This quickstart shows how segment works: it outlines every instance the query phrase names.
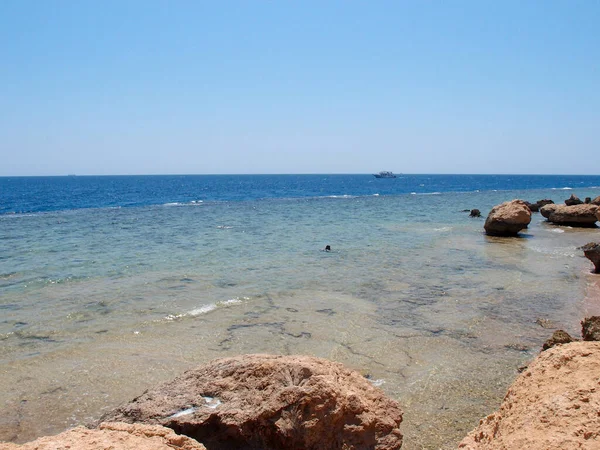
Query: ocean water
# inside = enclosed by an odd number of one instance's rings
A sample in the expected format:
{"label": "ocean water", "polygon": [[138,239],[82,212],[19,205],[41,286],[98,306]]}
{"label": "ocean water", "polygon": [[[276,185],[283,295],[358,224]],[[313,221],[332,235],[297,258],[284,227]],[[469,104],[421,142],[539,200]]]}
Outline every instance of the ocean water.
{"label": "ocean water", "polygon": [[[600,230],[551,226],[537,213],[519,239],[488,238],[483,232],[483,219],[471,219],[464,210],[478,208],[485,215],[493,205],[516,197],[532,201],[547,197],[561,203],[573,192],[581,198],[600,196],[600,176],[499,176],[403,175],[396,179],[376,179],[370,175],[226,176],[161,176],[0,178],[0,440],[22,442],[100,418],[103,413],[184,370],[217,357],[246,353],[308,354],[339,361],[369,377],[404,408],[405,449],[455,448],[460,438],[497,407],[520,366],[528,363],[556,327],[578,335],[581,317],[600,312],[598,277],[590,273],[591,264],[576,247],[600,238]],[[329,243],[332,252],[321,251]]]}

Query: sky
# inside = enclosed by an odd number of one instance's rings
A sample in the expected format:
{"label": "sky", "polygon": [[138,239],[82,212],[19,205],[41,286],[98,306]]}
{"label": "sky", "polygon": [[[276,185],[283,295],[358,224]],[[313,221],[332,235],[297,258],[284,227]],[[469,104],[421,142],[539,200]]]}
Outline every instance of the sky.
{"label": "sky", "polygon": [[1,0],[0,5],[0,176],[35,175],[298,173],[368,173],[384,170],[406,173],[453,173],[600,174],[600,0],[490,1],[265,1]]}

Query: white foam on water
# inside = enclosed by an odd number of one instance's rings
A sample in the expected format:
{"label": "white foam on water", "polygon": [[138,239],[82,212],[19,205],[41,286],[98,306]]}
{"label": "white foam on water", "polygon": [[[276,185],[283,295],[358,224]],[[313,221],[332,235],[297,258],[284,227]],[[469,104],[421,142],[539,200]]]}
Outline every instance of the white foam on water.
{"label": "white foam on water", "polygon": [[566,232],[562,229],[556,228],[551,230],[550,231],[550,232],[555,233],[562,233]]}
{"label": "white foam on water", "polygon": [[560,188],[551,188],[551,190],[571,190],[574,188],[570,187],[564,187]]}
{"label": "white foam on water", "polygon": [[207,304],[191,310],[184,313],[176,314],[171,314],[165,317],[165,320],[170,321],[181,319],[185,317],[195,317],[206,314],[217,309],[221,307],[228,307],[241,304],[245,301],[249,300],[249,297],[243,297],[239,298],[234,298],[222,301]]}
{"label": "white foam on water", "polygon": [[374,387],[378,387],[382,386],[385,382],[385,380],[381,379],[377,379],[373,380],[368,380]]}
{"label": "white foam on water", "polygon": [[451,231],[453,228],[449,226],[445,226],[445,227],[438,228],[434,228],[434,231],[440,232],[444,232]]}

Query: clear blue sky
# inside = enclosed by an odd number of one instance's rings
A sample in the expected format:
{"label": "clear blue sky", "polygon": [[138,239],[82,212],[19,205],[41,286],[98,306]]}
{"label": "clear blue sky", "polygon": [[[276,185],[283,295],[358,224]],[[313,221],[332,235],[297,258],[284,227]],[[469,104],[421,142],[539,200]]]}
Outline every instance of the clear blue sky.
{"label": "clear blue sky", "polygon": [[386,170],[408,173],[545,173],[598,174],[600,170],[600,1],[297,1],[120,1],[1,0],[0,9],[0,175],[226,173],[363,173]]}

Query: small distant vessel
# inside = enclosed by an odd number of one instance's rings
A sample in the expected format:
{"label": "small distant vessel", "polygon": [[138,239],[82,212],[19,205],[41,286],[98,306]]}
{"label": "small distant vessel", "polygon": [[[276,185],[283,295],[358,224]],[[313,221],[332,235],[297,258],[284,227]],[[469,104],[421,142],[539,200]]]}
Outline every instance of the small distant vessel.
{"label": "small distant vessel", "polygon": [[375,174],[373,175],[377,178],[397,178],[397,177],[393,172],[389,171],[382,171],[377,174]]}

